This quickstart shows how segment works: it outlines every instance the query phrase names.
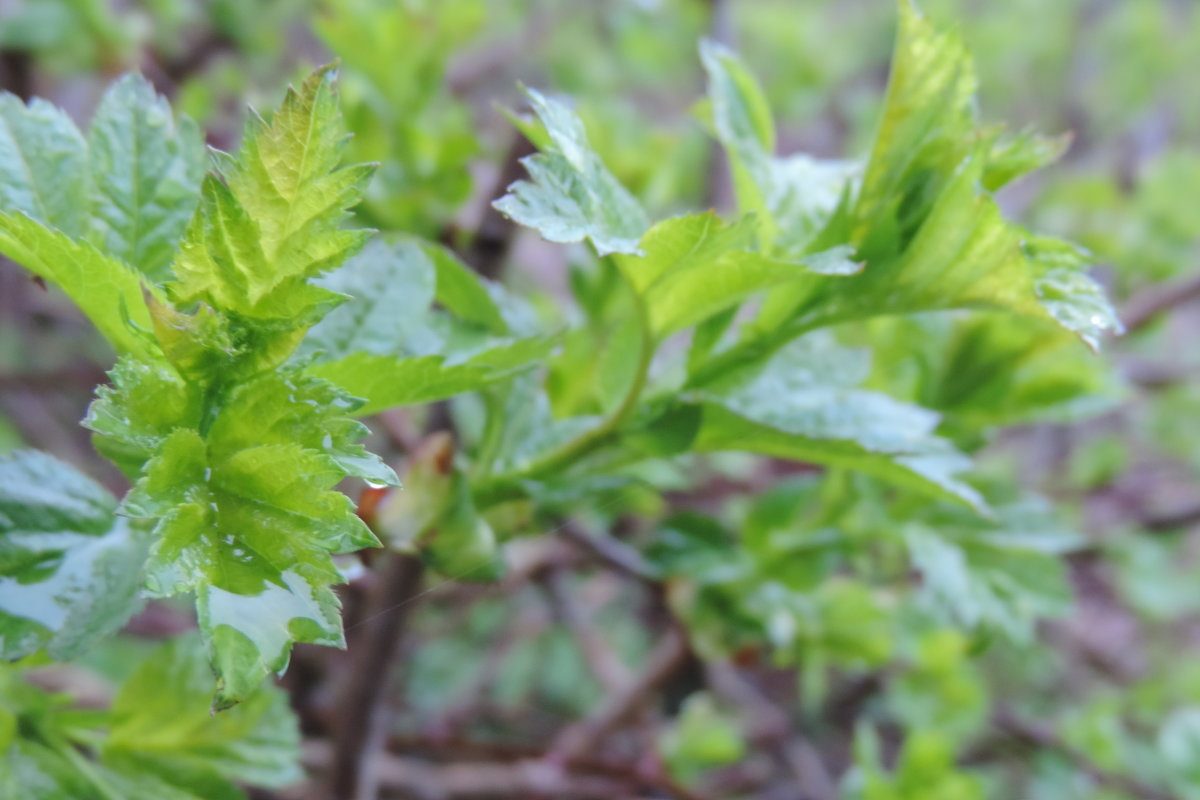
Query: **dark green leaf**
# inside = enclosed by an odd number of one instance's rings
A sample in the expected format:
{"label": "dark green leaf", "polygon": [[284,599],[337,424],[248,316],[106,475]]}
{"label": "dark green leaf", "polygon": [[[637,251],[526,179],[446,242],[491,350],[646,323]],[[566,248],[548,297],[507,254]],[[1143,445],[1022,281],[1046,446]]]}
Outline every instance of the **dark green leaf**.
{"label": "dark green leaf", "polygon": [[147,537],[126,520],[114,516],[116,501],[106,490],[66,464],[36,451],[21,451],[0,457],[0,658],[20,658],[44,647],[53,658],[66,659],[80,654],[96,640],[119,629],[141,605],[142,566],[147,553]]}
{"label": "dark green leaf", "polygon": [[694,396],[703,406],[703,419],[694,447],[702,451],[739,450],[853,469],[897,483],[983,507],[978,493],[955,476],[970,464],[950,443],[933,435],[940,419],[936,413],[897,401],[885,395],[853,388],[865,378],[870,364],[859,354],[840,347],[827,337],[810,335],[793,343],[753,377],[729,390],[697,392]]}
{"label": "dark green leaf", "polygon": [[115,82],[102,98],[88,132],[92,194],[92,238],[107,253],[135,267],[155,283],[162,283],[169,275],[169,263],[194,209],[206,164],[204,141],[197,127],[185,117],[176,122],[168,102],[140,75],[130,74]]}
{"label": "dark green leaf", "polygon": [[17,216],[20,211],[46,226],[56,229],[71,237],[79,236],[85,232],[88,209],[87,200],[87,145],[73,122],[65,112],[40,99],[34,99],[27,106],[18,98],[6,92],[0,95],[0,206],[6,214]]}

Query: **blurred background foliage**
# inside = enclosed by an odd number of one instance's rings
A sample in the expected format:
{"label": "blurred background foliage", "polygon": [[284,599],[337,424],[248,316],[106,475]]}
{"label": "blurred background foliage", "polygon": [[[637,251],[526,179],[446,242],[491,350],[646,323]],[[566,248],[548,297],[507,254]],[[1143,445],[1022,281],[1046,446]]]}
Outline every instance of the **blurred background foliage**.
{"label": "blurred background foliage", "polygon": [[[1002,207],[1024,225],[1085,244],[1130,329],[1100,360],[1059,328],[990,316],[930,314],[876,321],[841,336],[842,344],[875,352],[866,385],[944,413],[941,431],[979,458],[975,484],[999,511],[995,522],[883,490],[877,481],[836,471],[785,470],[740,455],[646,465],[643,482],[575,515],[581,537],[624,524],[667,596],[586,573],[562,574],[621,659],[636,663],[651,647],[648,624],[667,604],[689,624],[701,654],[724,654],[755,670],[766,688],[817,744],[846,797],[879,800],[1200,798],[1200,378],[1200,358],[1187,343],[1199,334],[1200,256],[1200,101],[1200,5],[1190,0],[922,0],[931,18],[960,29],[977,61],[982,119],[1071,136],[1061,161],[999,192]],[[359,215],[368,226],[423,235],[463,249],[478,245],[495,221],[487,205],[515,177],[514,158],[529,152],[507,117],[523,111],[520,83],[571,96],[602,159],[653,215],[731,204],[731,191],[706,129],[698,40],[708,35],[736,48],[762,82],[776,119],[780,152],[839,158],[862,154],[875,130],[895,27],[891,0],[32,0],[0,3],[0,84],[18,97],[42,96],[86,120],[103,88],[123,70],[140,70],[224,150],[237,144],[246,104],[263,107],[314,64],[340,58],[342,103],[354,134],[352,158],[382,163]],[[544,599],[553,587],[505,581],[494,587],[439,583],[418,609],[397,736],[414,750],[468,733],[477,741],[528,749],[602,699],[607,692]],[[7,264],[0,271],[0,451],[31,445],[59,454],[115,487],[121,478],[94,455],[76,423],[111,357],[68,305]],[[683,687],[656,742],[673,777],[717,796],[795,797],[786,784],[751,796],[765,735],[724,697]],[[527,232],[516,236],[505,281],[533,297],[527,314],[554,315],[569,296],[602,331],[609,295],[581,250],[549,247]],[[552,369],[550,407],[561,414],[582,414],[605,403],[578,386],[582,357],[568,346]],[[143,647],[133,634],[87,657],[87,667],[112,680]],[[468,439],[482,397],[454,404]],[[547,520],[516,518],[507,530],[535,529]],[[513,541],[508,560],[519,565],[529,542]],[[387,419],[378,421],[378,450],[389,446]]]}

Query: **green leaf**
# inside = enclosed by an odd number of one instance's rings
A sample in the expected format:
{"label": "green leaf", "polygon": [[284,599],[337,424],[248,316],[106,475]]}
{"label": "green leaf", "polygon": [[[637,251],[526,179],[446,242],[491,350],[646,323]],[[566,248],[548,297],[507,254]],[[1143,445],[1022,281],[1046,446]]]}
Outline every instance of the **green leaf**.
{"label": "green leaf", "polygon": [[881,365],[916,356],[927,364],[914,397],[919,404],[945,414],[948,424],[965,431],[978,431],[993,426],[1039,420],[1072,421],[1109,408],[1121,394],[1110,367],[1091,353],[1076,337],[1051,321],[1014,325],[1011,318],[998,314],[979,314],[966,317],[907,320],[900,326],[891,320],[878,339],[887,341],[885,350],[876,349]]}
{"label": "green leaf", "polygon": [[435,285],[439,280],[433,264],[423,249],[413,242],[388,243],[382,240],[374,240],[344,266],[319,280],[318,284],[330,291],[350,297],[348,301],[331,312],[311,329],[304,340],[301,353],[320,352],[319,360],[334,361],[359,353],[381,356],[392,355],[409,350],[412,342],[426,332],[427,312],[435,297]]}
{"label": "green leaf", "polygon": [[[864,764],[864,735],[869,730],[864,726],[860,731],[856,747],[856,763],[866,773],[861,796],[862,800],[983,800],[987,795],[982,781],[973,775],[956,770],[954,759],[955,742],[941,732],[927,729],[914,731],[907,736],[898,757],[894,772],[890,775],[883,773],[877,755],[871,760],[875,763]],[[876,741],[874,749],[879,749]]]}
{"label": "green leaf", "polygon": [[503,335],[509,332],[503,313],[489,289],[489,284],[469,267],[461,262],[448,248],[428,242],[421,242],[421,246],[436,270],[436,298],[438,302],[460,319],[482,326],[494,335]]}
{"label": "green leaf", "polygon": [[868,234],[871,227],[884,230],[883,220],[892,221],[903,232],[920,223],[929,200],[936,196],[938,185],[948,179],[974,145],[975,113],[972,103],[977,83],[970,55],[958,34],[940,31],[907,0],[899,2],[899,23],[883,114],[864,175],[855,210],[856,224],[851,242],[857,244],[879,236]]}
{"label": "green leaf", "polygon": [[203,301],[253,319],[285,319],[295,327],[310,325],[345,298],[309,283],[308,279],[335,268],[365,243],[366,231],[340,230],[347,209],[357,203],[373,168],[369,165],[338,166],[345,144],[344,129],[331,86],[332,72],[327,68],[315,72],[297,91],[289,89],[283,105],[269,123],[252,115],[237,159],[223,160],[226,184],[211,174],[204,183],[200,207],[186,233],[174,269],[178,279],[168,287],[172,297],[181,304]]}
{"label": "green leaf", "polygon": [[[794,337],[815,328],[872,317],[946,309],[991,309],[1057,321],[1094,347],[1103,331],[1119,329],[1099,287],[1085,273],[1082,258],[1070,259],[1056,248],[1038,248],[1038,240],[1005,220],[987,190],[1051,158],[1057,148],[1027,134],[1008,144],[995,145],[997,131],[978,126],[973,99],[976,81],[968,52],[956,34],[940,32],[908,2],[900,3],[900,24],[882,120],[858,190],[846,183],[816,193],[823,196],[812,224],[796,222],[810,232],[800,249],[783,247],[783,255],[799,262],[811,252],[851,246],[840,269],[828,270],[829,262],[818,260],[816,275],[771,290],[755,320],[743,328],[739,344],[691,365],[695,385],[770,354]],[[757,106],[749,98],[755,91],[743,66],[728,52],[710,48],[705,54],[712,94],[730,96],[713,108],[725,108],[732,119],[713,119],[719,137],[744,166],[745,182],[759,199],[771,196],[770,185],[782,171],[735,113],[738,108]],[[745,205],[773,219],[776,213],[765,199]],[[773,244],[769,225],[763,237],[768,248]],[[848,262],[862,263],[861,271],[850,270]]]}
{"label": "green leaf", "polygon": [[711,104],[712,122],[719,140],[735,155],[749,165],[761,157],[772,153],[775,148],[775,132],[771,111],[766,97],[754,76],[745,65],[731,50],[711,40],[703,40],[700,46],[701,59],[709,79],[708,93]]}
{"label": "green leaf", "polygon": [[714,211],[667,219],[657,223],[644,234],[641,243],[644,253],[616,256],[616,261],[635,290],[644,295],[664,279],[694,270],[714,269],[733,253],[743,253],[753,248],[753,220],[745,218],[732,224],[725,223]]}
{"label": "green leaf", "polygon": [[659,743],[672,774],[691,783],[704,770],[737,762],[745,756],[747,748],[746,738],[736,718],[717,704],[712,696],[705,692],[698,692],[687,698],[677,720],[659,736]]}
{"label": "green leaf", "polygon": [[449,490],[446,505],[431,531],[422,555],[429,566],[448,579],[474,581],[491,581],[500,577],[504,570],[504,561],[499,551],[495,534],[488,522],[478,514],[472,500],[470,484],[462,473],[455,471]]}
{"label": "green leaf", "polygon": [[22,212],[46,226],[58,229],[68,236],[80,236],[86,228],[88,190],[87,145],[74,123],[65,112],[40,99],[34,99],[27,105],[15,96],[6,92],[0,95],[0,205],[7,214],[17,215]]}
{"label": "green leaf", "polygon": [[130,73],[112,85],[101,100],[88,132],[92,197],[91,237],[105,252],[137,268],[154,283],[162,283],[169,275],[169,263],[194,209],[206,164],[204,141],[197,127],[186,118],[175,121],[169,104],[142,76]]}
{"label": "green leaf", "polygon": [[987,191],[996,191],[1022,175],[1038,170],[1058,160],[1069,147],[1072,136],[1068,133],[1053,137],[1043,136],[1031,130],[1025,130],[1014,138],[994,144],[987,160],[988,164],[982,183]]}
{"label": "green leaf", "polygon": [[808,336],[793,343],[752,377],[728,389],[696,391],[689,396],[702,405],[703,417],[693,448],[700,451],[738,450],[852,469],[896,483],[984,508],[980,494],[955,476],[970,464],[950,443],[934,435],[939,419],[936,413],[897,401],[883,394],[852,388],[866,378],[870,362],[823,336]]}
{"label": "green leaf", "polygon": [[984,162],[977,157],[967,161],[938,197],[915,236],[899,259],[868,261],[859,274],[815,277],[786,294],[773,297],[755,323],[756,330],[769,331],[789,323],[798,329],[815,327],[880,315],[955,308],[983,308],[1005,310],[1037,316],[1047,316],[1035,294],[1032,271],[1023,253],[1020,232],[1004,221],[993,199],[976,191]]}
{"label": "green leaf", "polygon": [[67,659],[84,652],[95,640],[117,631],[140,606],[142,566],[147,552],[146,536],[114,513],[116,501],[106,490],[68,465],[36,451],[21,451],[0,457],[0,657],[16,660],[44,647],[53,659]]}
{"label": "green leaf", "polygon": [[193,432],[181,428],[165,442],[160,454],[149,463],[146,476],[126,499],[122,511],[132,516],[157,520],[156,538],[147,567],[147,586],[153,594],[164,595],[196,590],[201,629],[210,642],[215,669],[219,675],[217,707],[228,707],[251,695],[267,674],[284,668],[293,640],[341,646],[343,642],[337,600],[327,586],[341,579],[328,553],[347,549],[351,542],[369,547],[374,540],[357,519],[348,498],[330,490],[342,476],[330,459],[295,445],[263,445],[209,463],[203,440]]}
{"label": "green leaf", "polygon": [[236,387],[226,399],[203,438],[195,429],[177,428],[160,442],[141,479],[123,503],[123,514],[156,521],[154,543],[147,566],[147,586],[152,593],[162,596],[196,590],[201,629],[208,637],[220,680],[217,705],[225,707],[249,696],[267,674],[284,668],[293,641],[343,644],[337,599],[328,587],[342,578],[329,556],[379,544],[355,513],[352,500],[332,488],[347,474],[380,483],[397,483],[393,472],[355,442],[366,427],[341,415],[355,411],[357,402],[326,382],[294,372],[271,372]]}
{"label": "green leaf", "polygon": [[942,617],[965,628],[997,630],[1019,643],[1032,642],[1035,624],[1041,617],[1061,615],[1070,609],[1072,593],[1061,556],[1079,545],[1079,538],[1056,523],[1042,503],[1029,502],[996,508],[995,522],[964,516],[942,516],[930,522],[932,526],[914,524],[904,533],[913,564],[922,574],[922,602]]}
{"label": "green leaf", "polygon": [[1035,268],[1035,288],[1042,306],[1060,326],[1075,333],[1094,350],[1099,349],[1101,339],[1105,332],[1123,333],[1123,327],[1103,290],[1085,271],[1088,265],[1087,254],[1078,247],[1068,242],[1048,237],[1029,236],[1025,243],[1025,251]]}
{"label": "green leaf", "polygon": [[802,154],[781,158],[774,156],[775,140],[774,126],[765,95],[747,66],[729,48],[706,40],[699,49],[709,83],[708,90],[714,133],[729,155],[739,211],[757,214],[764,251],[785,258],[798,258],[806,251],[813,238],[826,224],[861,168],[853,162],[817,160]]}
{"label": "green leaf", "polygon": [[176,372],[160,361],[142,361],[124,356],[108,374],[113,385],[98,387],[96,398],[89,407],[83,425],[97,434],[94,440],[97,450],[117,464],[129,478],[136,478],[170,433],[178,426],[199,427],[201,415],[201,399],[195,387],[184,382]]}
{"label": "green leaf", "polygon": [[[356,202],[369,167],[337,168],[345,141],[327,69],[319,71],[287,99],[269,123],[254,117],[238,159],[225,159],[225,180],[210,174],[174,264],[177,280],[166,287],[167,298],[152,297],[146,326],[159,341],[151,353],[122,358],[91,408],[85,424],[97,433],[97,449],[114,459],[136,484],[122,504],[122,513],[154,528],[146,575],[147,591],[159,596],[195,591],[200,621],[218,678],[217,707],[227,707],[250,697],[267,674],[284,668],[294,641],[341,645],[343,640],[337,599],[329,587],[342,578],[330,555],[379,545],[346,496],[333,489],[346,476],[395,485],[394,472],[357,443],[367,428],[349,417],[362,404],[333,385],[286,364],[309,326],[347,297],[309,281],[340,263],[363,242],[364,232],[339,230],[347,206]],[[345,336],[359,352],[364,331],[350,318]],[[341,280],[352,284],[361,277],[356,271]],[[389,322],[380,314],[371,324]]]}
{"label": "green leaf", "polygon": [[143,662],[125,682],[112,705],[108,736],[101,753],[105,764],[122,771],[151,773],[164,782],[204,797],[217,797],[215,791],[196,792],[204,785],[226,788],[226,793],[239,797],[243,796],[230,785],[231,780],[264,787],[278,787],[299,779],[299,729],[284,694],[275,687],[267,686],[239,706],[216,716],[211,713],[211,675],[199,637],[187,636],[171,641]]}
{"label": "green leaf", "polygon": [[127,265],[103,254],[89,243],[73,240],[60,231],[45,227],[33,218],[20,213],[11,215],[0,213],[0,252],[61,288],[93,323],[118,353],[130,353],[145,357],[153,353],[155,349],[149,334],[152,322],[142,293],[156,294],[154,289],[144,286],[140,275]]}
{"label": "green leaf", "polygon": [[0,796],[41,800],[107,800],[97,792],[96,787],[63,756],[50,747],[32,740],[19,740],[4,752],[0,762]]}
{"label": "green leaf", "polygon": [[498,210],[519,223],[536,229],[547,241],[567,243],[589,239],[600,255],[638,252],[638,241],[649,225],[645,213],[636,200],[617,180],[590,148],[582,122],[567,106],[532,89],[526,89],[533,107],[550,139],[543,152],[521,160],[532,180],[515,182],[504,197],[493,204]]}
{"label": "green leaf", "polygon": [[457,363],[451,363],[445,356],[437,355],[406,358],[358,353],[336,361],[316,363],[307,369],[308,374],[328,380],[366,401],[358,413],[371,414],[390,407],[425,403],[476,390],[530,368],[545,358],[557,344],[557,337],[529,337],[497,345]]}
{"label": "green leaf", "polygon": [[711,213],[669,219],[655,225],[642,240],[644,256],[619,256],[618,263],[643,296],[653,334],[660,339],[704,321],[726,309],[739,304],[757,292],[805,276],[805,270],[794,264],[769,258],[746,249],[752,229],[746,222],[726,225]]}

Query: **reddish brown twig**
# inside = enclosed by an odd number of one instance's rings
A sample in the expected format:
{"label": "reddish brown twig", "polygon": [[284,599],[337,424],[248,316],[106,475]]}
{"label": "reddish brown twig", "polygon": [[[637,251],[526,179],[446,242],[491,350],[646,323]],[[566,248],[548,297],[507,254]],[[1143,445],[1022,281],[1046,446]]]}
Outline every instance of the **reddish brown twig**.
{"label": "reddish brown twig", "polygon": [[1178,306],[1200,297],[1200,272],[1163,283],[1153,285],[1134,295],[1125,305],[1120,315],[1125,327],[1126,333],[1133,333],[1145,327],[1161,314]]}
{"label": "reddish brown twig", "polygon": [[643,671],[623,688],[613,693],[593,714],[563,730],[552,745],[547,756],[548,761],[564,764],[586,754],[594,752],[608,735],[630,716],[638,711],[673,673],[685,663],[689,650],[685,636],[677,626],[671,625],[664,634],[658,645],[652,652]]}

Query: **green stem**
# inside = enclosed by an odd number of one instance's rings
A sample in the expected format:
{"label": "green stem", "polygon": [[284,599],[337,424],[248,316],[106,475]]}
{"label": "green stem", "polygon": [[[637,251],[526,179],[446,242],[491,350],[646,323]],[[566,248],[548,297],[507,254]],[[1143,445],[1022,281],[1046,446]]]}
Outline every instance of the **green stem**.
{"label": "green stem", "polygon": [[122,797],[95,768],[93,763],[68,742],[58,742],[54,745],[68,761],[70,761],[77,771],[89,780],[105,800],[122,800]]}
{"label": "green stem", "polygon": [[481,391],[486,413],[485,426],[474,462],[471,468],[472,477],[485,474],[491,469],[502,441],[505,420],[502,415],[504,403],[495,390]]}
{"label": "green stem", "polygon": [[751,365],[758,364],[772,356],[780,349],[801,336],[819,328],[834,324],[837,320],[832,318],[818,321],[808,321],[802,324],[794,323],[780,328],[768,335],[752,338],[736,344],[715,356],[708,357],[697,366],[687,381],[685,388],[692,389],[710,385],[731,373]]}
{"label": "green stem", "polygon": [[643,298],[632,285],[628,284],[633,293],[636,317],[641,334],[636,369],[633,379],[619,406],[596,427],[566,442],[514,472],[482,482],[476,489],[477,503],[485,506],[511,497],[514,493],[513,484],[519,480],[540,477],[566,468],[611,441],[621,425],[635,408],[647,383],[650,366],[655,350],[655,341],[650,329],[649,314]]}

